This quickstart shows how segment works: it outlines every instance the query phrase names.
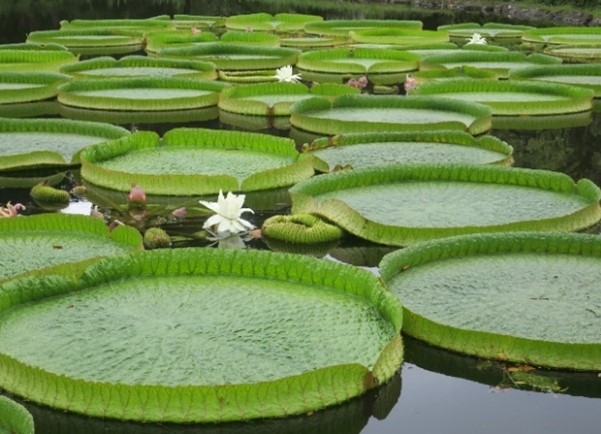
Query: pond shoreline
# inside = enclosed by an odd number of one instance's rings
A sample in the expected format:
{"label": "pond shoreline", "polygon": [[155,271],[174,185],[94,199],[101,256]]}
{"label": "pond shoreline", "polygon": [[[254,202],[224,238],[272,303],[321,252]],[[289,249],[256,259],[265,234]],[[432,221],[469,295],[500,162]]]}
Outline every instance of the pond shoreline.
{"label": "pond shoreline", "polygon": [[601,26],[601,17],[595,17],[591,12],[575,10],[570,12],[553,10],[542,5],[521,5],[514,2],[491,2],[487,4],[465,0],[380,0],[380,2],[403,4],[407,6],[434,11],[439,10],[453,11],[458,13],[483,17],[492,21],[500,19],[513,22],[555,25],[574,26]]}

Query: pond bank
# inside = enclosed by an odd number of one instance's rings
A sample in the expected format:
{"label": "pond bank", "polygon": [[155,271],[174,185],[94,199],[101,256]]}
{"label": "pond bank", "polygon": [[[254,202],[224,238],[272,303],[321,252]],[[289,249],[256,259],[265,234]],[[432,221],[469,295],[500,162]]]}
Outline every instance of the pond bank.
{"label": "pond bank", "polygon": [[535,5],[521,5],[514,2],[491,2],[487,4],[465,0],[381,0],[382,2],[402,4],[420,9],[437,10],[449,10],[461,14],[473,16],[481,16],[490,21],[500,20],[518,23],[528,23],[536,25],[552,24],[570,26],[601,26],[601,17],[595,17],[591,12],[575,10],[571,11],[560,11]]}

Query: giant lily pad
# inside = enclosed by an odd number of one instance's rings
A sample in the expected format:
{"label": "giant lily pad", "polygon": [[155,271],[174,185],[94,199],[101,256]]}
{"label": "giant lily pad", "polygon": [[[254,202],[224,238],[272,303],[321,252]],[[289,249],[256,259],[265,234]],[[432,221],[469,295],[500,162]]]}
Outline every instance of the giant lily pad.
{"label": "giant lily pad", "polygon": [[343,134],[328,138],[319,138],[303,146],[303,152],[310,152],[324,163],[317,167],[324,171],[332,170],[338,167],[345,167],[350,166],[354,168],[377,166],[388,164],[409,163],[440,163],[511,164],[513,160],[512,156],[513,148],[506,143],[493,136],[488,135],[475,139],[471,134],[460,131],[449,131],[440,130],[433,132],[428,131],[412,132]]}
{"label": "giant lily pad", "polygon": [[349,36],[352,41],[356,43],[367,44],[388,44],[391,46],[397,46],[439,44],[449,42],[449,34],[444,31],[423,30],[396,28],[374,28],[370,29],[361,29],[350,31]]}
{"label": "giant lily pad", "polygon": [[328,74],[331,78],[327,81],[335,81],[340,82],[346,78],[367,75],[370,81],[377,84],[393,84],[404,80],[405,73],[418,69],[419,63],[419,56],[414,54],[392,49],[375,49],[356,47],[322,49],[305,52],[299,55],[296,67],[302,73],[305,80],[321,79],[322,82]]}
{"label": "giant lily pad", "polygon": [[12,392],[48,406],[95,416],[146,421],[193,422],[217,422],[303,414],[348,400],[392,378],[403,360],[400,330],[402,309],[394,296],[368,271],[303,256],[291,256],[269,252],[219,249],[180,249],[139,253],[128,258],[111,258],[88,268],[79,280],[23,278],[2,286],[3,310],[0,314],[0,386]]}
{"label": "giant lily pad", "polygon": [[526,43],[543,44],[559,44],[563,45],[572,44],[578,45],[585,44],[601,44],[601,28],[590,26],[557,26],[553,27],[547,27],[534,29],[525,31],[521,37],[522,42]]}
{"label": "giant lily pad", "polygon": [[418,20],[375,20],[371,19],[361,20],[341,20],[329,20],[321,22],[314,22],[306,24],[304,28],[306,33],[312,35],[341,37],[347,37],[350,31],[354,31],[366,29],[383,28],[395,28],[421,30],[423,26],[422,22]]}
{"label": "giant lily pad", "polygon": [[219,70],[237,71],[250,70],[273,69],[288,65],[292,65],[296,63],[300,51],[292,48],[273,47],[251,46],[243,44],[233,44],[221,42],[209,43],[198,44],[189,47],[171,48],[163,48],[158,51],[158,56],[175,57],[184,57],[188,59],[197,59],[211,62],[215,64]]}
{"label": "giant lily pad", "polygon": [[289,116],[291,104],[317,95],[334,97],[338,95],[359,93],[358,89],[340,84],[327,83],[314,85],[310,88],[300,83],[275,82],[277,83],[265,83],[251,84],[244,86],[232,86],[221,93],[218,105],[220,109],[230,112],[258,116]]}
{"label": "giant lily pad", "polygon": [[273,15],[264,13],[256,13],[230,16],[225,21],[225,28],[232,30],[237,30],[249,32],[259,31],[272,32],[274,31],[279,33],[288,32],[297,32],[302,31],[306,24],[316,22],[323,22],[323,17],[317,15],[313,15],[290,13],[280,13]]}
{"label": "giant lily pad", "polygon": [[178,128],[167,131],[161,141],[156,133],[139,130],[127,137],[96,146],[91,146],[82,151],[82,177],[90,183],[115,190],[128,191],[133,183],[141,185],[147,193],[162,195],[204,195],[217,193],[220,189],[235,191],[254,191],[289,186],[313,175],[312,159],[298,153],[291,139],[247,132],[184,128]]}
{"label": "giant lily pad", "polygon": [[601,370],[601,338],[598,331],[601,327],[601,294],[598,289],[601,266],[601,241],[598,237],[584,234],[534,233],[500,233],[464,236],[429,242],[387,255],[380,265],[382,276],[395,294],[402,299],[405,313],[403,329],[406,333],[435,345],[476,356],[544,366],[582,370]]}
{"label": "giant lily pad", "polygon": [[482,25],[472,22],[464,23],[440,25],[436,29],[446,31],[453,38],[462,38],[464,42],[469,37],[475,33],[478,33],[487,39],[496,40],[520,39],[525,30],[527,31],[535,29],[535,27],[524,25],[506,24],[502,23],[488,22]]}
{"label": "giant lily pad", "polygon": [[433,55],[423,59],[420,65],[420,70],[445,69],[449,69],[466,66],[470,66],[482,69],[487,69],[495,71],[503,78],[508,78],[510,74],[522,68],[531,66],[559,64],[562,60],[556,57],[537,53],[528,55],[522,52],[512,51],[463,50],[460,52],[449,54]]}
{"label": "giant lily pad", "polygon": [[95,122],[84,122],[61,119],[3,119],[0,125],[0,172],[9,170],[16,171],[37,168],[50,167],[62,167],[78,161],[78,152],[84,147],[124,136],[129,134],[128,130],[116,126]]}
{"label": "giant lily pad", "polygon": [[425,83],[415,88],[412,92],[419,95],[435,95],[460,99],[466,101],[474,101],[490,106],[493,110],[493,115],[541,115],[562,114],[587,111],[592,109],[593,92],[589,89],[585,89],[558,83],[535,82],[524,80],[506,80],[502,81],[486,80],[472,80],[465,79],[434,83]]}
{"label": "giant lily pad", "polygon": [[59,69],[61,73],[81,78],[133,77],[145,76],[160,77],[182,77],[196,79],[205,79],[212,80],[217,78],[216,68],[212,63],[192,60],[165,59],[142,56],[128,56],[118,59],[107,57],[99,57],[64,66]]}
{"label": "giant lily pad", "polygon": [[537,80],[554,82],[592,89],[596,98],[601,97],[601,64],[560,64],[562,65],[535,66],[523,69],[512,74],[511,78],[526,80]]}
{"label": "giant lily pad", "polygon": [[37,50],[31,49],[2,49],[0,52],[0,71],[23,71],[28,72],[33,70],[38,71],[58,71],[58,68],[62,65],[79,61],[78,57],[66,50],[49,50],[41,49]]}
{"label": "giant lily pad", "polygon": [[34,421],[32,415],[28,412],[26,408],[5,396],[0,396],[0,432],[3,432],[13,434],[34,434]]}
{"label": "giant lily pad", "polygon": [[563,45],[546,47],[543,51],[545,53],[562,59],[567,62],[580,63],[598,63],[601,59],[601,41],[600,41],[594,45]]}
{"label": "giant lily pad", "polygon": [[460,234],[509,230],[574,231],[590,227],[601,219],[600,189],[586,178],[576,183],[565,174],[550,171],[510,168],[488,165],[417,165],[394,165],[329,173],[300,183],[290,189],[294,213],[314,213],[331,221],[359,237],[382,244],[402,246],[430,239]]}
{"label": "giant lily pad", "polygon": [[0,259],[0,283],[24,273],[43,274],[49,272],[75,274],[78,264],[84,264],[104,256],[119,255],[142,249],[142,240],[138,231],[130,227],[122,226],[110,232],[102,219],[79,215],[55,214],[41,214],[35,215],[0,219],[0,245],[3,253]]}
{"label": "giant lily pad", "polygon": [[412,130],[455,129],[467,131],[473,134],[480,134],[488,131],[491,126],[492,110],[485,105],[446,98],[425,96],[410,96],[406,97],[390,96],[343,95],[331,100],[319,96],[295,103],[291,108],[291,125],[301,130],[328,135],[364,132],[386,132]]}
{"label": "giant lily pad", "polygon": [[76,54],[120,54],[129,53],[141,50],[143,45],[143,33],[130,32],[120,29],[104,29],[95,28],[91,29],[48,30],[32,31],[27,37],[27,41],[40,44],[47,43],[51,43],[63,45]]}
{"label": "giant lily pad", "polygon": [[280,37],[277,35],[272,33],[256,32],[230,30],[220,35],[220,40],[225,43],[242,44],[263,46],[270,47],[279,47],[279,43]]}
{"label": "giant lily pad", "polygon": [[160,50],[164,48],[179,48],[193,46],[194,44],[210,42],[217,42],[219,38],[216,34],[208,31],[196,31],[192,32],[191,30],[161,30],[149,33],[146,37],[146,43],[144,50],[149,54],[155,54]]}
{"label": "giant lily pad", "polygon": [[32,72],[0,72],[0,104],[9,104],[35,102],[55,98],[58,92],[57,88],[61,84],[69,80],[68,76],[51,72],[42,73]]}
{"label": "giant lily pad", "polygon": [[219,94],[225,84],[207,80],[196,80],[174,77],[161,78],[157,77],[130,77],[123,78],[89,79],[74,80],[59,87],[59,93],[57,97],[59,103],[68,106],[98,110],[147,111],[188,110],[209,107],[218,104]]}

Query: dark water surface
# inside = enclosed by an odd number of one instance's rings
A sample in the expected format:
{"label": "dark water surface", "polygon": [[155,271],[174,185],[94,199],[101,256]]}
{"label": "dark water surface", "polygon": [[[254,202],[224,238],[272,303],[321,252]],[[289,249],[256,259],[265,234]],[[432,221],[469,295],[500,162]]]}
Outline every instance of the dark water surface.
{"label": "dark water surface", "polygon": [[[400,374],[389,384],[366,396],[310,416],[252,423],[199,426],[145,425],[93,419],[51,410],[26,403],[35,416],[37,434],[156,433],[172,434],[187,433],[209,434],[302,433],[359,433],[367,434],[418,433],[471,434],[479,433],[582,434],[598,434],[601,430],[601,377],[596,373],[573,373],[558,371],[535,371],[526,383],[520,380],[504,365],[462,356],[430,347],[406,337],[406,361]],[[50,0],[9,1],[0,0],[0,43],[22,42],[29,31],[58,28],[59,20],[79,18],[142,18],[160,14],[187,13],[201,15],[229,15],[259,11],[256,2],[232,1],[212,2],[190,1],[161,1],[93,0],[74,2],[70,0]],[[588,121],[562,127],[559,120],[546,123],[544,130],[531,125],[527,128],[495,125],[491,133],[515,147],[515,166],[547,169],[564,172],[576,179],[588,177],[601,186],[601,113],[593,113]],[[370,267],[377,263],[377,256],[366,262],[353,257],[354,245],[345,252],[344,245],[332,254],[332,258]],[[0,185],[0,203],[21,199],[27,202],[27,191],[3,189]],[[161,133],[180,125],[173,124],[135,125],[141,129],[153,129]],[[431,14],[436,20],[424,23],[426,29],[444,23],[445,15],[438,12]],[[219,128],[233,128],[215,121],[193,125]],[[287,135],[287,131],[278,130],[271,133]],[[320,13],[315,11],[298,11],[306,13]],[[417,19],[424,19],[423,11]],[[411,18],[403,12],[403,18]]]}

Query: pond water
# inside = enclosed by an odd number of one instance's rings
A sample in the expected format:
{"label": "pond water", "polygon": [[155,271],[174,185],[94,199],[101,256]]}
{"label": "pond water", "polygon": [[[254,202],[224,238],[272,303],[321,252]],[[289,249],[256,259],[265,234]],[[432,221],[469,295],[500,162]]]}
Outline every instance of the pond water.
{"label": "pond water", "polygon": [[[436,349],[405,337],[405,362],[397,377],[388,384],[364,397],[310,416],[239,424],[199,426],[144,425],[86,418],[25,403],[35,416],[37,434],[68,433],[72,434],[117,433],[269,433],[360,433],[364,434],[421,433],[488,433],[527,432],[533,434],[575,433],[598,434],[601,408],[601,375],[594,373],[574,373],[544,370],[524,373],[499,363],[480,360]],[[539,124],[495,123],[491,133],[514,147],[515,166],[546,169],[564,172],[576,179],[587,177],[601,186],[601,113],[594,112],[590,117],[541,119]],[[23,42],[25,34],[33,30],[56,29],[60,19],[89,18],[140,18],[159,14],[188,13],[202,15],[230,15],[257,11],[259,2],[224,2],[162,1],[89,0],[73,8],[69,1],[53,0],[36,2],[34,7],[27,2],[0,1],[0,43]],[[339,246],[329,253],[329,258],[373,269],[381,256],[391,249],[354,242]],[[225,122],[215,121],[175,121],[171,122],[144,121],[124,124],[127,128],[152,129],[161,134],[170,129],[184,125],[225,129],[242,129]],[[0,184],[0,203],[23,201],[32,213],[40,211],[29,199],[27,190],[3,188]],[[430,13],[432,20],[426,21],[427,14],[422,11],[413,18],[423,20],[429,29],[458,18],[439,13]],[[284,128],[263,130],[281,136],[292,136],[292,132]],[[77,172],[66,177],[63,184],[67,185],[77,180]],[[268,213],[257,213],[254,223],[258,224]],[[252,242],[251,247],[269,248],[260,242]],[[411,18],[406,13],[401,18]]]}

